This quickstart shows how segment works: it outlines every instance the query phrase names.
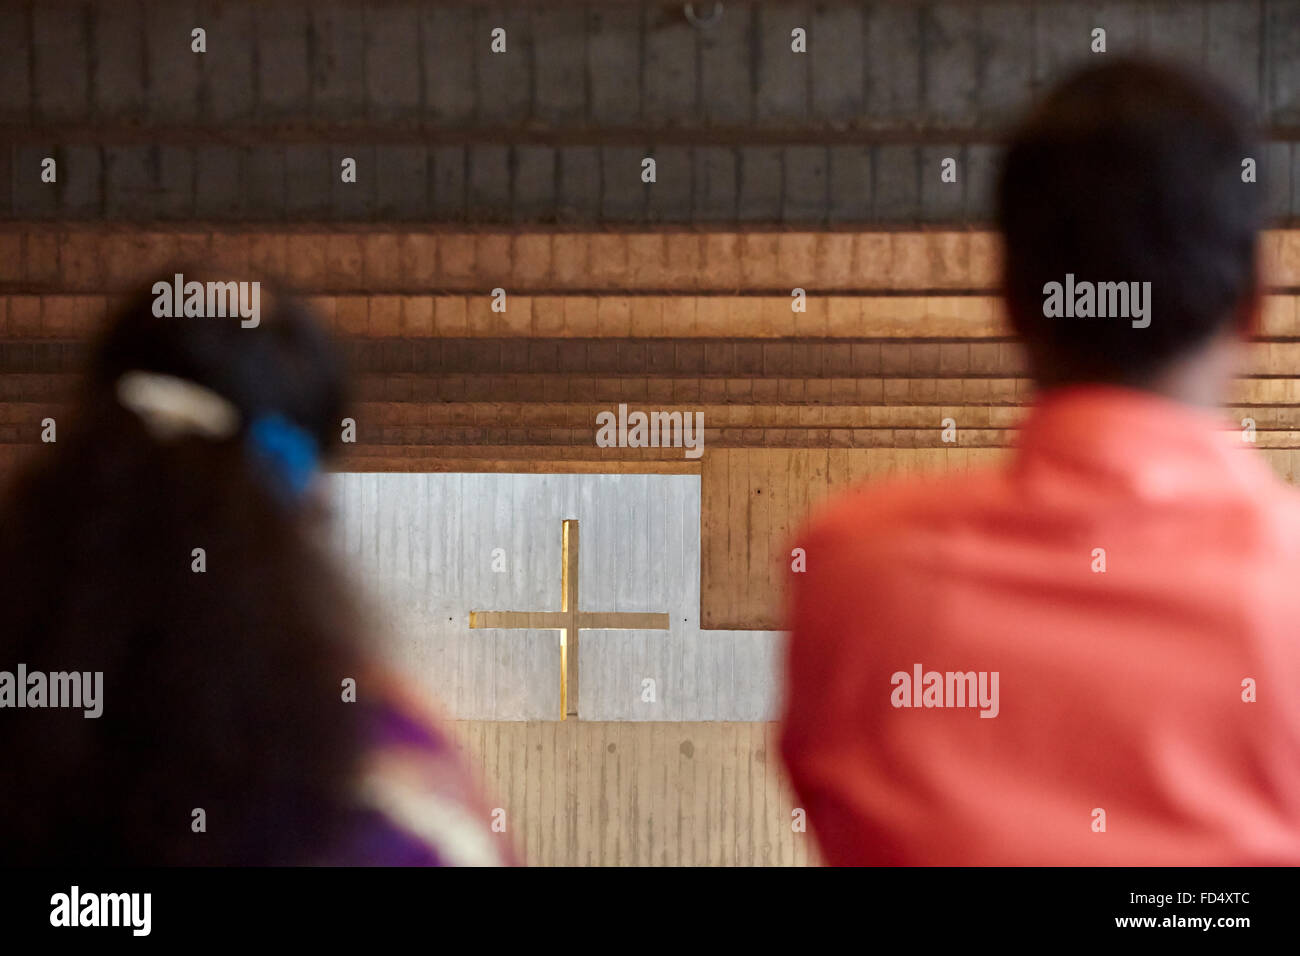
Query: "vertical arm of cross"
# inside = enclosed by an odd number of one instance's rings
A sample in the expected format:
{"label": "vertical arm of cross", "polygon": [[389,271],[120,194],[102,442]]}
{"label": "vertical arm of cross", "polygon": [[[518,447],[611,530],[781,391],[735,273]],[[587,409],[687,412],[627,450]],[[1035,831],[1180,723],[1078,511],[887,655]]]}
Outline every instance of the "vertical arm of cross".
{"label": "vertical arm of cross", "polygon": [[579,525],[577,519],[565,519],[562,525],[562,612],[566,617],[565,626],[561,633],[561,720],[567,719],[568,714],[577,717],[579,668],[579,602]]}

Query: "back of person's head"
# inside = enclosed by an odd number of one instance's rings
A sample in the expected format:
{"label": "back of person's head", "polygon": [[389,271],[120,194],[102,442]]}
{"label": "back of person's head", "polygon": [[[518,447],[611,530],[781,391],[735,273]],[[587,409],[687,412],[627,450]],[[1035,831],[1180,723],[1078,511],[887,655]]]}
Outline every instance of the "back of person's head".
{"label": "back of person's head", "polygon": [[326,334],[298,303],[284,296],[265,301],[257,327],[242,327],[240,318],[156,316],[153,291],[141,292],[110,324],[94,352],[76,413],[14,485],[0,515],[0,671],[103,673],[99,717],[86,717],[81,709],[24,708],[0,710],[0,861],[19,864],[311,863],[339,830],[360,744],[340,684],[355,675],[355,614],[318,534],[309,475],[337,437],[344,398],[341,360]]}
{"label": "back of person's head", "polygon": [[[1141,386],[1174,362],[1203,347],[1229,328],[1243,329],[1256,302],[1256,236],[1261,224],[1263,184],[1254,182],[1242,163],[1256,160],[1247,109],[1215,83],[1177,66],[1126,59],[1106,59],[1102,65],[1084,69],[1057,86],[1013,132],[998,184],[997,215],[1005,242],[1004,289],[1013,323],[1024,338],[1036,375],[1047,384],[1103,382]],[[1077,283],[1149,283],[1148,314],[1141,319],[1044,315],[1049,283],[1066,284],[1068,275]]]}

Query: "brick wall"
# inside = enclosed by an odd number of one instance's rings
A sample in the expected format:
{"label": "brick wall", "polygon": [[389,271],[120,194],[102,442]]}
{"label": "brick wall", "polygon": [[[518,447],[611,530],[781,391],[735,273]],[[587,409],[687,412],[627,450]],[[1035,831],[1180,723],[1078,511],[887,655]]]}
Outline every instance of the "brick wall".
{"label": "brick wall", "polygon": [[[912,468],[960,468],[995,457],[1010,443],[1030,391],[1018,345],[1008,333],[994,292],[998,246],[993,234],[963,230],[871,232],[458,232],[400,229],[238,231],[32,225],[0,233],[3,289],[0,314],[0,463],[38,452],[41,419],[65,419],[87,340],[142,270],[162,268],[177,252],[242,272],[286,274],[334,326],[357,373],[357,445],[348,447],[341,468],[359,470],[673,469],[700,472],[704,486],[703,617],[705,627],[773,627],[778,624],[779,550],[806,511],[830,491],[858,478]],[[1288,479],[1300,473],[1300,231],[1276,230],[1263,243],[1268,295],[1261,338],[1249,348],[1247,373],[1237,384],[1232,415],[1257,421],[1259,448]],[[595,414],[623,402],[634,408],[704,412],[706,453],[700,461],[686,459],[680,449],[608,449],[595,446]],[[506,313],[491,311],[489,289],[507,288]],[[951,416],[959,430],[956,444],[941,442],[941,421]],[[807,312],[792,312],[790,289],[808,290]]]}
{"label": "brick wall", "polygon": [[[1090,30],[1106,28],[1109,53],[1148,49],[1211,69],[1238,90],[1270,138],[1257,159],[1275,220],[1300,218],[1300,0],[1136,2],[1033,0],[919,2],[730,3],[715,26],[693,28],[677,3],[580,3],[477,4],[140,0],[8,2],[0,9],[0,218],[108,221],[655,223],[836,225],[986,222],[995,148],[1006,122],[1065,70],[1089,58]],[[50,155],[60,161],[60,181],[40,188],[40,161]],[[959,183],[940,184],[937,165],[944,156],[959,160]],[[340,183],[341,158],[357,159],[357,183]],[[650,155],[658,164],[656,183],[641,182],[641,160]],[[190,30],[207,30],[207,53],[190,52]],[[808,54],[791,52],[790,31],[807,30]],[[490,30],[506,29],[506,53],[490,52]]]}
{"label": "brick wall", "polygon": [[[855,477],[914,467],[958,468],[997,455],[1011,440],[1030,386],[994,296],[998,243],[986,230],[989,176],[1005,122],[1087,52],[1092,27],[1105,27],[1110,51],[1151,48],[1210,68],[1239,90],[1268,134],[1258,164],[1277,227],[1264,244],[1270,295],[1264,330],[1234,397],[1234,413],[1256,419],[1261,447],[1279,472],[1293,477],[1300,419],[1300,234],[1290,228],[1300,212],[1300,2],[1019,2],[727,3],[717,25],[691,27],[676,4],[538,2],[526,5],[329,2],[0,3],[0,463],[1,469],[40,451],[40,419],[65,416],[85,344],[106,311],[144,274],[177,259],[212,262],[240,274],[278,274],[311,298],[340,335],[357,374],[358,439],[342,466],[357,469],[653,468],[699,470],[705,491],[704,622],[709,628],[776,625],[774,551],[816,499]],[[596,448],[594,413],[618,405],[705,412],[706,457],[690,462],[678,450]],[[939,158],[959,159],[959,183],[938,183]],[[358,159],[357,183],[339,182],[340,157]],[[809,54],[790,52],[790,29],[807,28]],[[58,159],[58,183],[40,183],[40,159]],[[658,182],[641,183],[640,159],[657,158]],[[507,53],[490,53],[489,31],[507,29]],[[940,442],[942,418],[958,422],[957,446]],[[190,29],[207,30],[207,53],[190,52]],[[808,291],[807,313],[790,312],[793,287]],[[506,289],[507,312],[492,312],[488,292]]]}

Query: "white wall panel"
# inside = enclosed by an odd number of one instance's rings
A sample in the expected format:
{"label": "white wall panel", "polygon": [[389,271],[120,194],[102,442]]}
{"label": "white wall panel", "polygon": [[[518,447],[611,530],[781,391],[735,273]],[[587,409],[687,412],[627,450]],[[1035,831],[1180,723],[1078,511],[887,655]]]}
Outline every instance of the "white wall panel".
{"label": "white wall panel", "polygon": [[[695,475],[627,474],[351,473],[330,476],[338,542],[387,619],[380,645],[391,664],[456,718],[472,720],[554,720],[559,714],[559,632],[468,628],[470,611],[559,611],[561,607],[561,521],[576,517],[580,530],[580,610],[669,613],[670,631],[584,630],[581,635],[579,716],[584,720],[649,721],[759,721],[775,719],[780,636],[777,632],[700,630],[700,480]],[[644,679],[655,680],[656,701],[642,701]],[[492,571],[495,548],[505,551],[506,572]]]}

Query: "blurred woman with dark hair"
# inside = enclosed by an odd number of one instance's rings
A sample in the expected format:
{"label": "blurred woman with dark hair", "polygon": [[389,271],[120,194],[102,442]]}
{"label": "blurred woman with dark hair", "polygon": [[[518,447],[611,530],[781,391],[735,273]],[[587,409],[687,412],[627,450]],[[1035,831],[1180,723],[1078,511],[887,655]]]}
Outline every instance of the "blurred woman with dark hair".
{"label": "blurred woman with dark hair", "polygon": [[153,293],[144,293],[119,313],[95,351],[72,429],[14,484],[0,513],[0,604],[8,618],[0,632],[0,671],[103,674],[98,715],[50,707],[29,687],[9,685],[25,705],[0,708],[0,864],[22,865],[494,864],[505,854],[448,743],[391,679],[379,675],[359,646],[364,630],[345,583],[328,557],[316,480],[320,461],[339,440],[344,397],[342,362],[328,336],[295,300],[264,296],[257,326],[242,328],[239,317],[156,316]]}

